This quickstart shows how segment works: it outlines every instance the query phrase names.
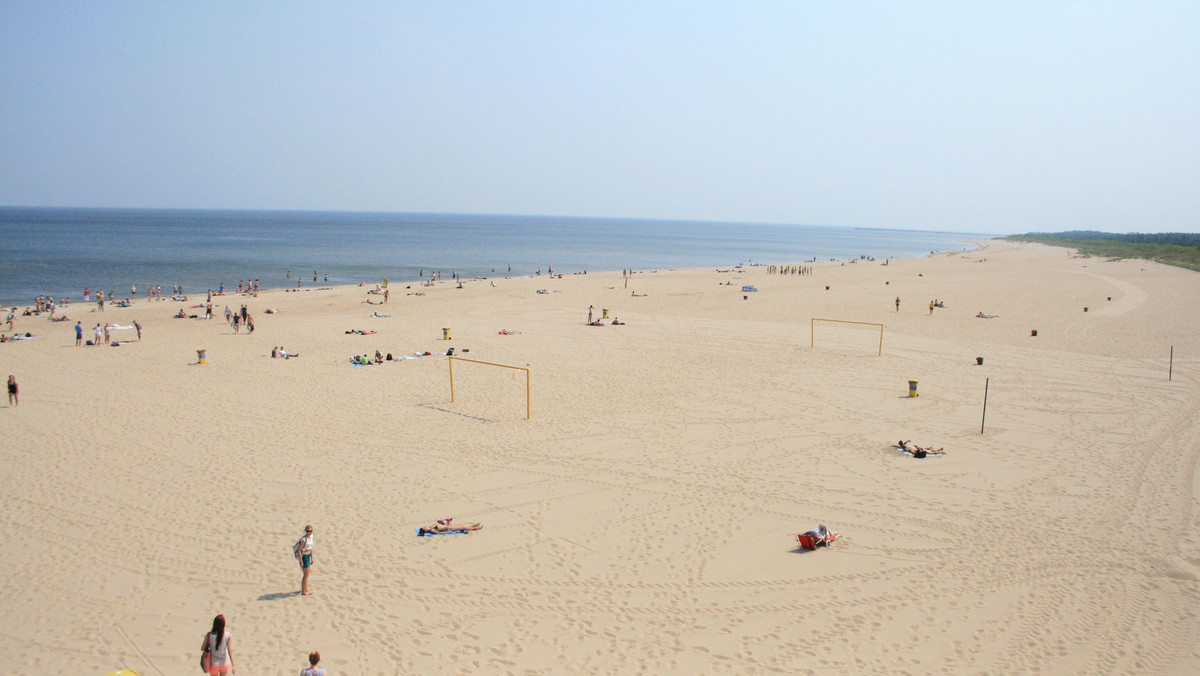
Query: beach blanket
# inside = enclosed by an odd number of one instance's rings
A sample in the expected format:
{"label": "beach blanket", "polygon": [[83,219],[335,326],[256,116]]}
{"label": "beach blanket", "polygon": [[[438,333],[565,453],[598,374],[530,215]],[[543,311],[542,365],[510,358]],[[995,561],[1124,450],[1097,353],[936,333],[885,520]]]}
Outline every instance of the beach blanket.
{"label": "beach blanket", "polygon": [[461,534],[465,534],[469,532],[465,530],[456,530],[442,533],[426,531],[424,533],[422,528],[417,528],[416,532],[418,536],[433,536],[438,535]]}

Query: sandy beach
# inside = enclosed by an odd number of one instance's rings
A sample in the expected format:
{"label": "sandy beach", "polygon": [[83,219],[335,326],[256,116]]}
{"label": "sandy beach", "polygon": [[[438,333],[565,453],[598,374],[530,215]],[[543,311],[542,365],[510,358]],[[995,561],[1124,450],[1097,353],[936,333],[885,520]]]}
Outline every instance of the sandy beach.
{"label": "sandy beach", "polygon": [[[389,303],[360,286],[215,297],[215,308],[248,306],[257,330],[235,334],[223,320],[172,319],[179,308],[200,304],[136,300],[131,308],[68,307],[69,323],[18,316],[15,329],[38,337],[0,345],[0,376],[16,375],[21,404],[5,408],[0,519],[5,564],[0,639],[9,666],[22,673],[98,675],[128,668],[147,676],[195,672],[201,638],[218,612],[227,618],[239,674],[296,674],[316,649],[330,674],[1192,674],[1200,672],[1200,484],[1200,274],[1152,263],[1079,257],[1066,249],[985,239],[978,250],[902,260],[815,263],[810,276],[772,274],[764,267],[637,271],[628,282],[617,272],[437,283],[391,282]],[[75,347],[74,324],[136,321],[145,331],[115,330],[120,347]],[[292,546],[307,523],[315,527],[311,596],[302,596]],[[446,517],[485,525],[469,534],[417,538],[415,529]],[[795,536],[822,522],[843,536],[828,549],[799,550]],[[523,372],[456,360],[453,403],[445,350],[465,358],[530,369],[529,420]],[[914,459],[892,447],[900,439],[945,448],[945,456]],[[377,351],[395,358],[378,366],[353,367],[348,358]],[[812,317],[885,324],[880,355],[878,327],[809,323]],[[587,326],[589,305],[607,325]],[[276,345],[300,356],[270,359]]]}

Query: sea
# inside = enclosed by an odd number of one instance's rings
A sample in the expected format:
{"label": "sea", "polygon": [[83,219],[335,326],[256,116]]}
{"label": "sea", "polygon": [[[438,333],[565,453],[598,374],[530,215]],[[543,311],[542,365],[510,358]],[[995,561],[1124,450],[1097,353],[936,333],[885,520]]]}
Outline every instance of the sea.
{"label": "sea", "polygon": [[179,283],[185,293],[235,289],[240,281],[259,279],[260,288],[295,288],[299,281],[307,287],[331,285],[419,281],[438,271],[443,279],[516,276],[593,271],[725,267],[741,264],[786,264],[856,258],[922,257],[931,253],[975,248],[962,240],[990,237],[982,234],[822,226],[578,217],[414,213],[0,207],[0,302],[6,307],[31,304],[38,295],[82,301],[83,289],[115,291],[118,299],[128,297],[132,285],[143,298],[150,285],[161,285],[166,296]]}

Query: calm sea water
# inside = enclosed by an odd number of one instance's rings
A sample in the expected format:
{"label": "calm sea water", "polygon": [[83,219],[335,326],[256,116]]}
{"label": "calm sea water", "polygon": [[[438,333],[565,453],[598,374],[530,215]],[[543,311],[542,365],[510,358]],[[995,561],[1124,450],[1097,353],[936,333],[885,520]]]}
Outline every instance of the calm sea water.
{"label": "calm sea water", "polygon": [[421,272],[441,271],[445,279],[456,272],[464,277],[526,275],[552,267],[558,272],[722,266],[744,263],[785,263],[861,257],[920,257],[931,252],[972,248],[960,239],[983,237],[959,233],[841,228],[837,227],[590,218],[395,213],[27,208],[0,207],[0,304],[30,304],[38,294],[81,301],[83,288],[116,290],[118,298],[127,296],[132,283],[143,297],[148,286],[158,284],[168,293],[175,282],[192,294],[224,284],[228,291],[242,280],[258,278],[263,288],[294,287],[299,276],[311,287],[313,270],[332,284],[377,283],[386,275],[396,282],[419,280]]}

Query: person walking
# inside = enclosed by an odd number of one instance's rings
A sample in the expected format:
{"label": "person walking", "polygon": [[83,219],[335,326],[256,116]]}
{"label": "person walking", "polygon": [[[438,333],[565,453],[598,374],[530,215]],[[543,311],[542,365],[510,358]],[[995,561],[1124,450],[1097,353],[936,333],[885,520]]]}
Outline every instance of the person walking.
{"label": "person walking", "polygon": [[300,671],[300,676],[326,676],[326,672],[325,669],[318,666],[320,659],[320,655],[318,651],[311,651],[308,657],[310,666]]}
{"label": "person walking", "polygon": [[137,336],[140,343],[142,336],[142,327],[138,321],[134,319],[133,323],[136,330]]}
{"label": "person walking", "polygon": [[213,676],[230,673],[236,674],[236,668],[231,643],[231,635],[226,629],[226,622],[222,613],[214,617],[211,631],[205,635],[202,644],[202,651],[208,658],[205,668],[207,673]]}
{"label": "person walking", "polygon": [[16,407],[19,403],[19,387],[14,375],[10,375],[8,381],[8,398],[10,407]]}
{"label": "person walking", "polygon": [[301,595],[312,595],[308,585],[312,563],[313,537],[313,525],[306,525],[304,533],[294,547],[294,552],[302,569],[302,584]]}

